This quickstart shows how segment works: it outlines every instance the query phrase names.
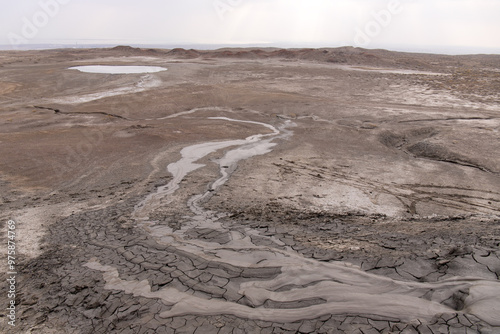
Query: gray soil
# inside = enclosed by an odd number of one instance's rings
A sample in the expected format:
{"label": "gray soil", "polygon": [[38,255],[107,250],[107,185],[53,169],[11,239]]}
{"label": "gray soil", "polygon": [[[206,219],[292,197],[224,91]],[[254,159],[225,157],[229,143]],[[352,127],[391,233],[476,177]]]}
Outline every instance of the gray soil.
{"label": "gray soil", "polygon": [[[500,333],[500,286],[500,56],[451,56],[397,53],[352,48],[287,50],[228,49],[215,51],[137,49],[122,47],[112,49],[0,52],[0,218],[2,255],[7,253],[7,220],[16,220],[17,314],[16,327],[7,326],[7,314],[1,313],[1,332],[10,333],[417,333]],[[166,67],[167,71],[144,74],[87,74],[68,68],[82,65],[141,65]],[[7,284],[1,286],[2,309],[7,308]]]}

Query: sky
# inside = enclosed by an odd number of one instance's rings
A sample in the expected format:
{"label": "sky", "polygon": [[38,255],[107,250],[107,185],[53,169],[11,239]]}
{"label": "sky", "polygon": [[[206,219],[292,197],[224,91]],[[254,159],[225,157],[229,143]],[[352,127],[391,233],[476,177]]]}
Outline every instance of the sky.
{"label": "sky", "polygon": [[12,48],[26,48],[38,44],[65,44],[72,46],[87,44],[126,45],[150,45],[154,44],[171,46],[216,45],[250,45],[292,47],[326,47],[351,46],[406,51],[456,54],[461,53],[500,53],[500,0],[181,0],[24,0],[20,1],[0,0],[0,44]]}

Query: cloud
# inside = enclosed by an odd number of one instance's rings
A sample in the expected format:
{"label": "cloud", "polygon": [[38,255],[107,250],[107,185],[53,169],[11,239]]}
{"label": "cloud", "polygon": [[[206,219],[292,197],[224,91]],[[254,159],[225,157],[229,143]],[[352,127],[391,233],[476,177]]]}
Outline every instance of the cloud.
{"label": "cloud", "polygon": [[[107,41],[119,41],[130,44],[151,43],[203,44],[218,43],[248,43],[257,42],[329,45],[352,44],[357,29],[364,29],[368,23],[374,20],[373,13],[386,9],[390,1],[399,1],[405,10],[391,18],[391,23],[371,40],[373,46],[379,47],[399,45],[428,46],[447,46],[500,47],[500,23],[497,17],[500,12],[500,0],[418,0],[311,0],[307,1],[299,0],[192,0],[188,1],[156,0],[137,1],[133,0],[109,0],[105,2],[96,0],[72,0],[43,28],[32,42],[41,42],[49,40],[80,41],[96,40]],[[40,8],[37,2],[15,1],[4,4],[0,19],[0,44],[8,42],[6,36],[8,32],[21,30],[24,17],[31,18]],[[222,14],[215,4],[222,4],[226,6]]]}

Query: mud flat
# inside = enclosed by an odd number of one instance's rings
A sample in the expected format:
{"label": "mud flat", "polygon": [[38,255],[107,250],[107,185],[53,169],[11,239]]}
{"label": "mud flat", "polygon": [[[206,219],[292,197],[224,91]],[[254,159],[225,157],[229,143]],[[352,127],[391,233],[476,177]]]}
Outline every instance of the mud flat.
{"label": "mud flat", "polygon": [[[2,224],[13,218],[18,228],[17,326],[11,332],[67,333],[497,333],[500,329],[500,257],[500,167],[499,112],[500,56],[449,56],[404,54],[348,48],[312,50],[148,50],[121,48],[96,50],[66,50],[2,53],[0,90],[1,150]],[[90,65],[90,72],[70,69]],[[113,69],[104,73],[103,64]]]}

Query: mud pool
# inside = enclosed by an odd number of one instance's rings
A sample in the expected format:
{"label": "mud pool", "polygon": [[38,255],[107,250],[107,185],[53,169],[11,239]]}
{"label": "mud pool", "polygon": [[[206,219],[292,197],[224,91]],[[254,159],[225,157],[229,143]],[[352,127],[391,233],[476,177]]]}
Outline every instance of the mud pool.
{"label": "mud pool", "polygon": [[86,66],[79,66],[71,67],[68,69],[77,70],[84,73],[109,74],[136,74],[151,73],[155,73],[168,70],[167,68],[154,66],[126,66],[112,65],[114,66],[106,65],[88,65]]}

